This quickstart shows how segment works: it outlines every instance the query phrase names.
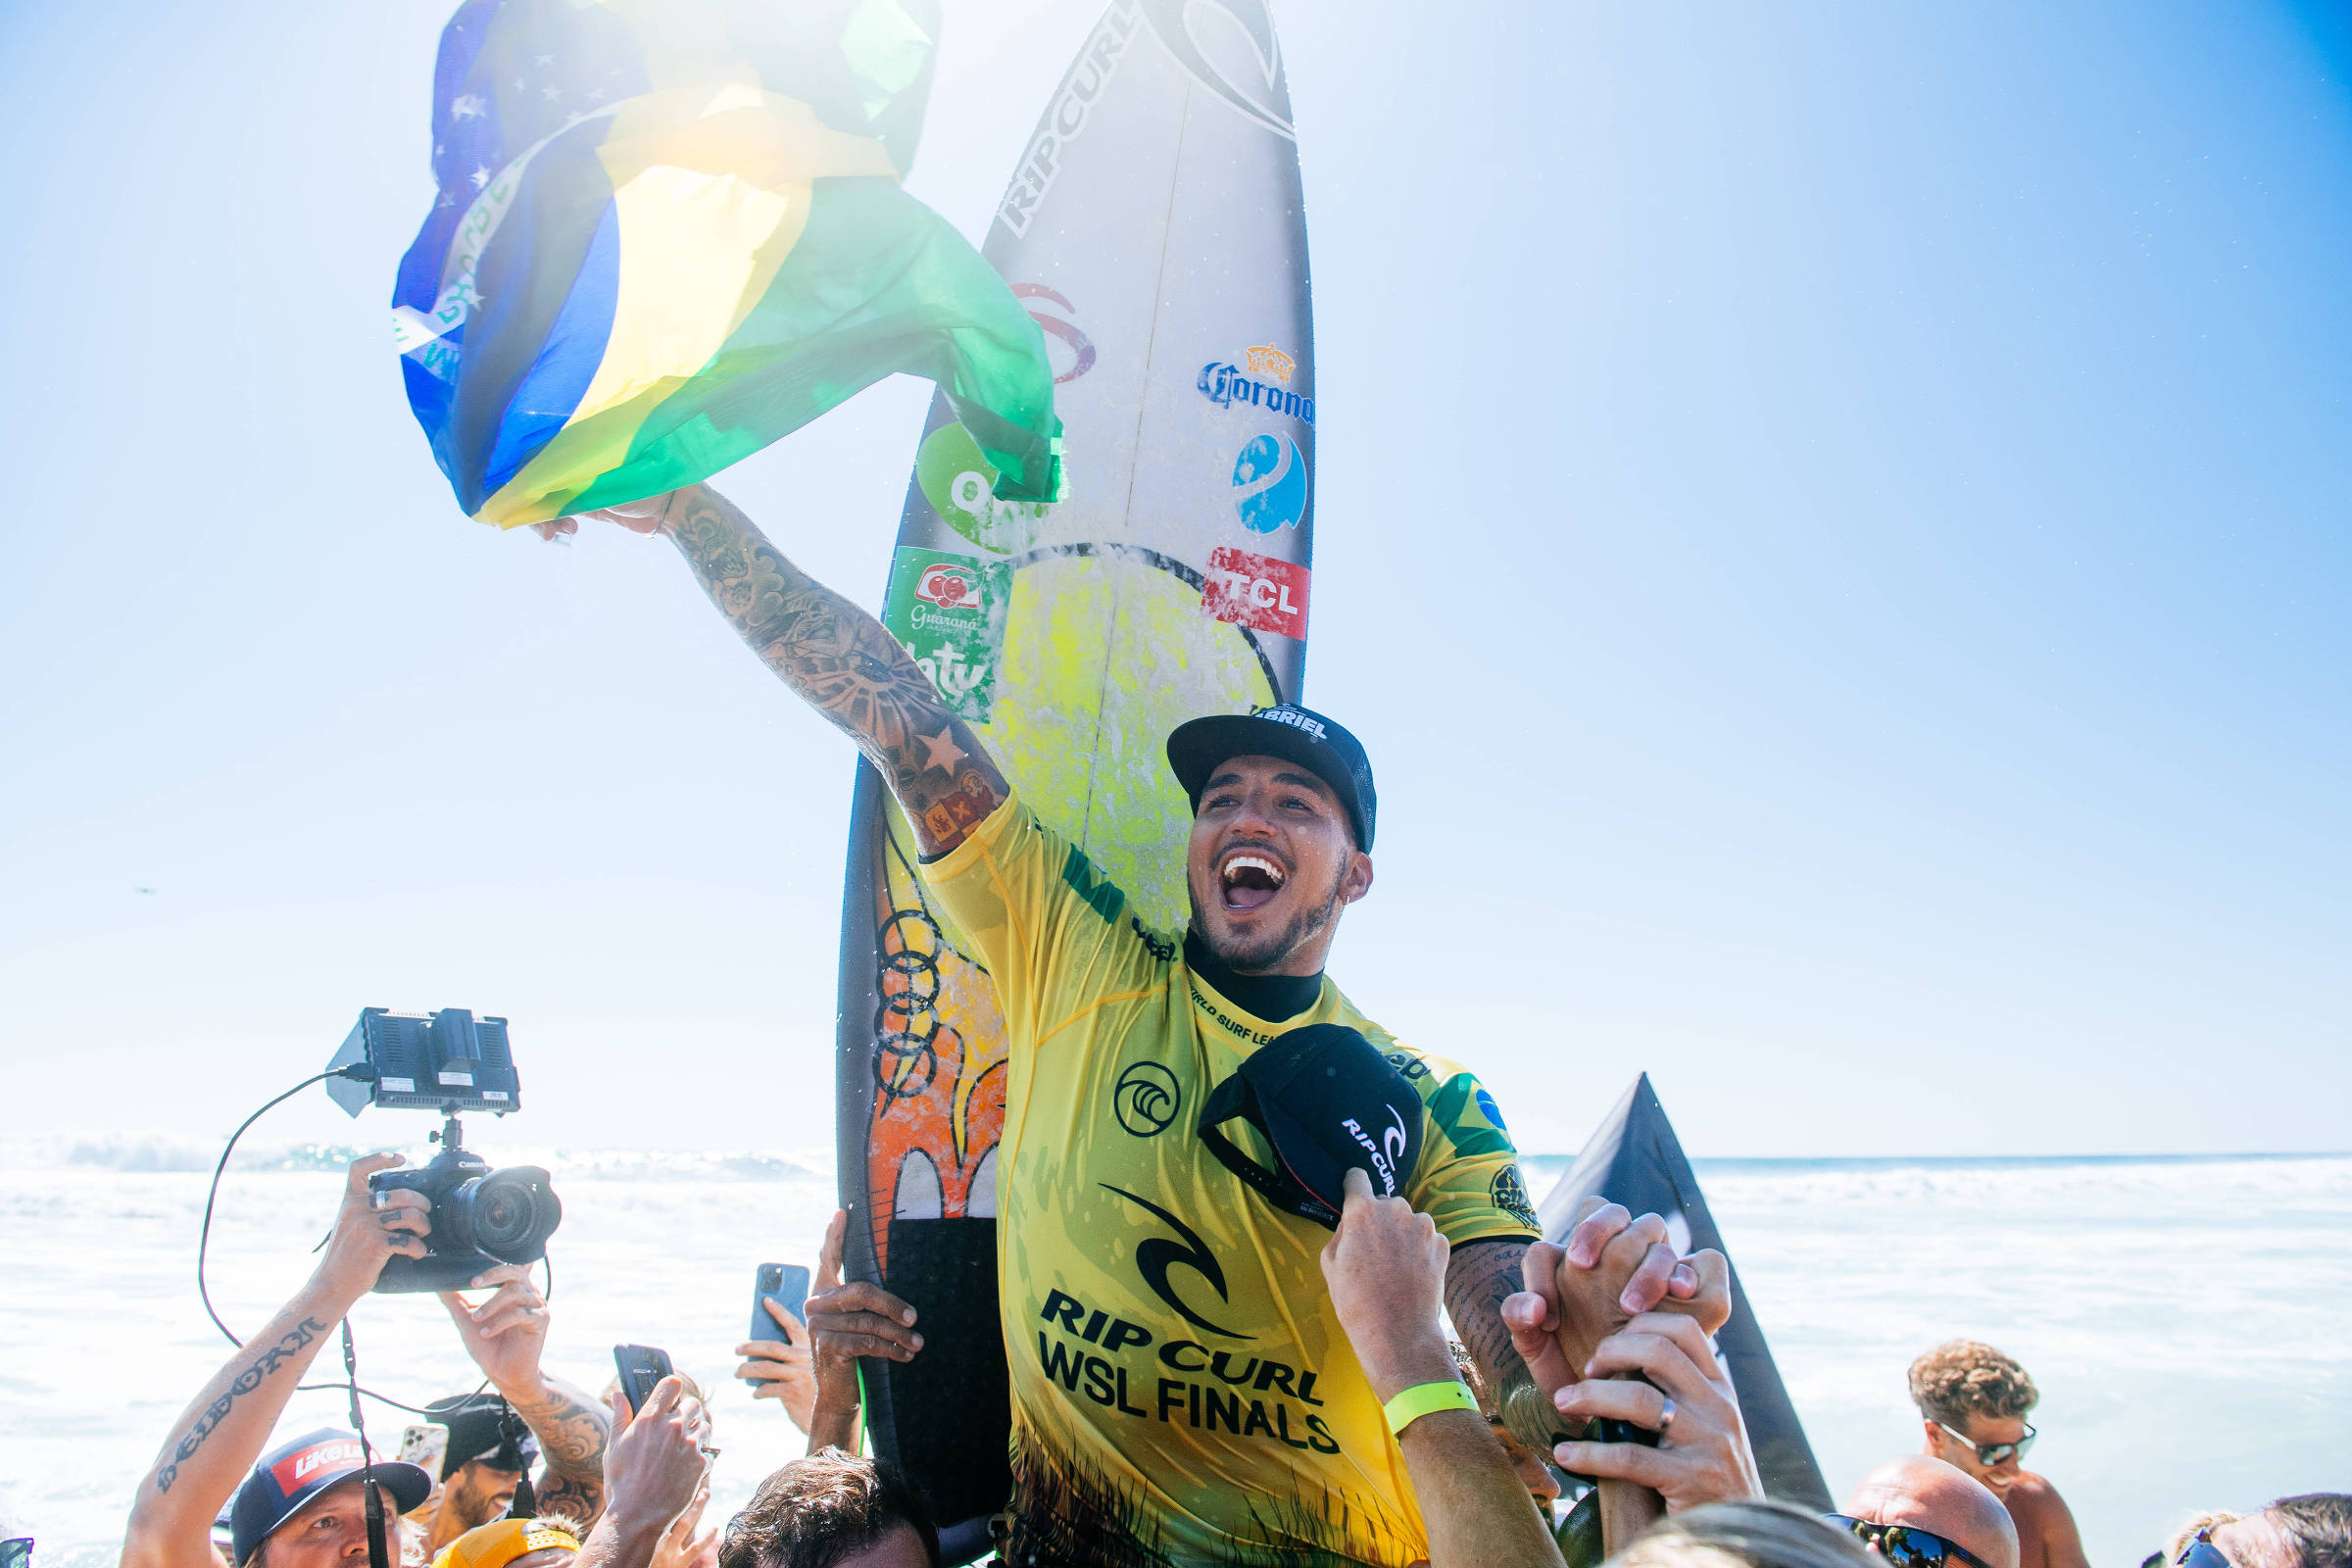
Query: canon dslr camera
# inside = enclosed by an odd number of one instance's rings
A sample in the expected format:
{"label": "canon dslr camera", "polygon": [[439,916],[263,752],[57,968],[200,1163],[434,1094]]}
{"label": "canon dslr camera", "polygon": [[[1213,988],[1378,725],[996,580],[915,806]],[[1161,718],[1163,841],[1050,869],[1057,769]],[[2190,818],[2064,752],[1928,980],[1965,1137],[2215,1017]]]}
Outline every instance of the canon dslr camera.
{"label": "canon dslr camera", "polygon": [[367,1105],[437,1109],[445,1114],[438,1154],[421,1169],[379,1171],[369,1177],[370,1191],[413,1190],[423,1195],[432,1206],[424,1258],[396,1255],[387,1260],[374,1289],[380,1293],[462,1290],[483,1271],[501,1263],[525,1264],[540,1260],[563,1213],[546,1169],[524,1165],[496,1170],[463,1147],[459,1110],[485,1110],[501,1116],[519,1108],[519,1086],[508,1041],[507,1020],[451,1007],[423,1016],[371,1007],[364,1012],[329,1066],[351,1071],[328,1081],[328,1093],[354,1117]]}
{"label": "canon dslr camera", "polygon": [[431,1205],[427,1252],[421,1259],[398,1254],[387,1259],[374,1290],[385,1293],[462,1290],[483,1271],[500,1263],[527,1264],[541,1259],[562,1216],[561,1203],[543,1167],[519,1166],[494,1170],[476,1154],[459,1148],[447,1147],[421,1169],[377,1171],[368,1178],[371,1191],[414,1190],[425,1196]]}

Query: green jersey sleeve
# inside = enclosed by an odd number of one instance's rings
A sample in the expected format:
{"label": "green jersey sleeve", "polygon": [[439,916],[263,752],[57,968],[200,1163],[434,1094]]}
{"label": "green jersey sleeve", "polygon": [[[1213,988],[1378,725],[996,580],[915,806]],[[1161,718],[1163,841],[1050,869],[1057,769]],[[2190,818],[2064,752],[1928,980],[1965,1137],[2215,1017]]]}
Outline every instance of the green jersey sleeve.
{"label": "green jersey sleeve", "polygon": [[1413,1080],[1423,1096],[1427,1113],[1423,1150],[1408,1195],[1415,1208],[1429,1214],[1452,1245],[1494,1239],[1540,1240],[1541,1229],[1498,1105],[1472,1073],[1436,1057],[1418,1058],[1430,1071]]}

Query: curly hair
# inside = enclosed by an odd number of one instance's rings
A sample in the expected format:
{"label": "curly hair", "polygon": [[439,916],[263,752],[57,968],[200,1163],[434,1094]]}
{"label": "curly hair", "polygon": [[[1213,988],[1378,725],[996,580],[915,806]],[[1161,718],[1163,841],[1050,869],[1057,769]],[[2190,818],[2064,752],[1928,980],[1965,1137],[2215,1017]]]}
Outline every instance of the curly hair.
{"label": "curly hair", "polygon": [[830,1568],[843,1557],[864,1550],[901,1527],[913,1530],[932,1568],[941,1562],[936,1532],[923,1502],[913,1487],[891,1465],[829,1447],[788,1464],[769,1475],[727,1527],[718,1553],[719,1568]]}
{"label": "curly hair", "polygon": [[2038,1401],[2038,1390],[2022,1365],[1991,1346],[1968,1340],[1952,1340],[1915,1359],[1908,1371],[1908,1389],[1917,1407],[1930,1419],[1960,1428],[1972,1414],[1998,1419],[2023,1418]]}
{"label": "curly hair", "polygon": [[2352,1495],[2337,1494],[2310,1494],[2277,1499],[2267,1508],[2297,1547],[2300,1568],[2345,1568],[2352,1563]]}

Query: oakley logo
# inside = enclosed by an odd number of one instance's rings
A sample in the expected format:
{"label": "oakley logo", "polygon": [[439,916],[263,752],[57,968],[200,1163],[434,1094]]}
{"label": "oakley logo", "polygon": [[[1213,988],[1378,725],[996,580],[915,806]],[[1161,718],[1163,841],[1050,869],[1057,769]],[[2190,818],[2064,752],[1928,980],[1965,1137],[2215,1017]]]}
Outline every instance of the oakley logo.
{"label": "oakley logo", "polygon": [[1135,1266],[1144,1283],[1168,1306],[1195,1327],[1205,1332],[1240,1340],[1254,1338],[1217,1325],[1199,1314],[1177,1295],[1168,1277],[1171,1268],[1180,1264],[1192,1270],[1213,1289],[1221,1300],[1229,1303],[1228,1289],[1221,1267],[1204,1242],[1190,1228],[1165,1209],[1134,1194],[1104,1183],[1102,1188],[1138,1205],[1167,1225],[1182,1238],[1182,1243],[1163,1237],[1150,1237],[1135,1246]]}

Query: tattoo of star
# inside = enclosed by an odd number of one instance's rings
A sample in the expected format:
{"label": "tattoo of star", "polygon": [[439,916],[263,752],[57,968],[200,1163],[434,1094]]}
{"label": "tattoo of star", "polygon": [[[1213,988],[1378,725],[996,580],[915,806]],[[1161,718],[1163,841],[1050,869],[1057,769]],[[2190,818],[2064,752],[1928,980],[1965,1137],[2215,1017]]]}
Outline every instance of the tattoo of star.
{"label": "tattoo of star", "polygon": [[938,736],[924,736],[917,732],[928,753],[923,770],[936,766],[954,776],[956,762],[967,757],[967,753],[953,741],[953,726],[944,724]]}

